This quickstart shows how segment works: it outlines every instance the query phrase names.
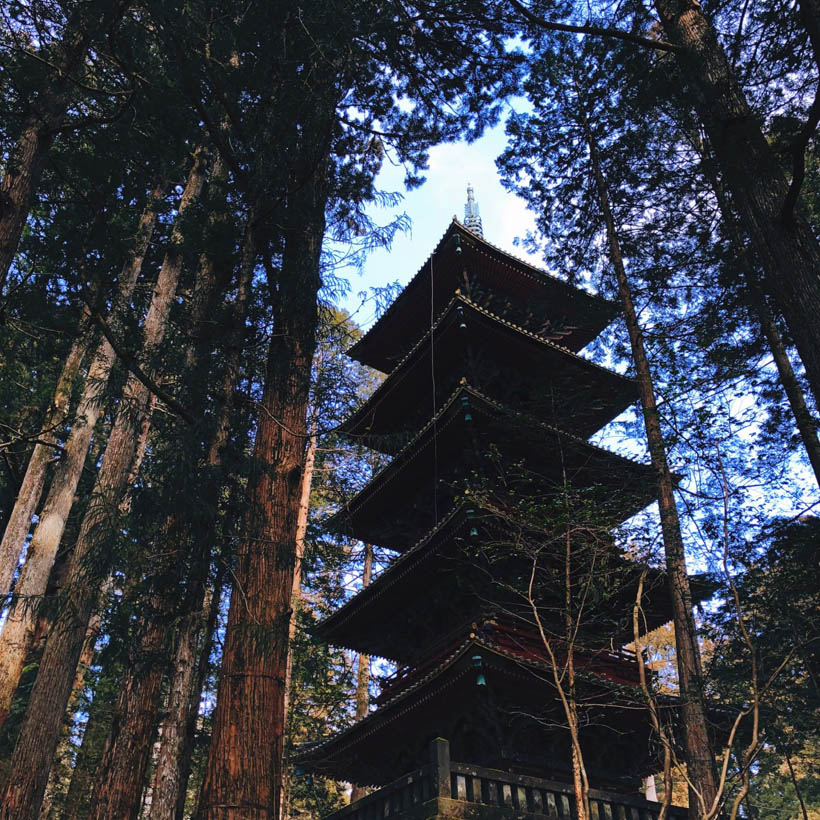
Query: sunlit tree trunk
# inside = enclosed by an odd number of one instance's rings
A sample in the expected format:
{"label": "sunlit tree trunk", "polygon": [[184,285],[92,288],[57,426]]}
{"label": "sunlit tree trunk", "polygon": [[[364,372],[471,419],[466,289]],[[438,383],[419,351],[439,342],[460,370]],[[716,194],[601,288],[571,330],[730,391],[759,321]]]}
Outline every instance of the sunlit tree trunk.
{"label": "sunlit tree trunk", "polygon": [[57,442],[59,430],[68,413],[72,387],[77,376],[91,340],[87,317],[84,315],[77,335],[69,351],[56,386],[55,392],[36,443],[33,449],[0,545],[0,601],[4,600],[11,590],[11,585],[36,508],[40,501],[45,483],[49,464],[58,458]]}
{"label": "sunlit tree trunk", "polygon": [[[103,406],[102,398],[116,358],[113,348],[105,338],[101,338],[92,357],[82,393],[60,461],[57,465],[26,555],[26,560],[15,587],[15,598],[0,636],[0,727],[5,723],[28,649],[36,620],[38,606],[45,592],[87,458],[92,435]],[[121,270],[117,296],[110,315],[110,323],[113,330],[120,332],[155,227],[157,210],[164,196],[166,185],[162,183],[153,189],[143,212],[127,258]]]}

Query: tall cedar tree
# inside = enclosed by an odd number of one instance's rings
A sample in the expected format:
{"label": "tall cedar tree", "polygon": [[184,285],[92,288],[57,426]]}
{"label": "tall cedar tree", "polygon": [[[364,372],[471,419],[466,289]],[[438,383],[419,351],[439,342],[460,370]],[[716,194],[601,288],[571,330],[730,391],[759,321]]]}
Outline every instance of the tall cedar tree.
{"label": "tall cedar tree", "polygon": [[[112,33],[121,22],[129,6],[128,0],[100,1],[85,4],[39,4],[28,6],[15,4],[9,10],[16,18],[13,30],[7,33],[6,44],[21,62],[35,61],[49,69],[41,72],[36,87],[27,87],[30,71],[17,89],[19,112],[23,117],[20,130],[6,162],[0,188],[0,295],[2,295],[49,149],[61,129],[81,126],[84,116],[75,116],[76,122],[66,124],[69,109],[98,108],[94,103],[106,97],[104,85],[93,88],[101,77],[87,65],[93,49],[96,59],[106,61],[99,51],[112,43]],[[124,83],[112,83],[108,90],[115,100],[124,93]],[[106,115],[99,110],[85,115],[85,120]],[[91,95],[77,93],[80,89],[93,91]],[[117,65],[116,58],[106,55],[112,65]],[[92,89],[85,84],[90,80]]]}
{"label": "tall cedar tree", "polygon": [[605,223],[611,263],[615,271],[622,305],[631,344],[651,460],[657,474],[658,498],[675,632],[683,728],[686,745],[686,762],[692,785],[690,796],[690,817],[695,820],[714,816],[720,808],[715,761],[709,733],[704,698],[703,675],[680,521],[674,494],[675,482],[668,463],[652,376],[636,308],[627,274],[610,203],[607,185],[601,166],[597,142],[586,114],[581,111],[582,124],[587,140],[591,166]]}
{"label": "tall cedar tree", "polygon": [[[84,382],[82,394],[72,419],[71,429],[63,447],[63,456],[55,470],[28,547],[25,562],[15,585],[15,596],[0,638],[0,726],[5,722],[30,643],[36,621],[37,604],[42,598],[61,543],[87,457],[91,438],[104,405],[102,398],[116,360],[116,354],[108,338],[102,336],[96,345]],[[120,274],[116,299],[106,320],[112,332],[121,337],[130,303],[155,226],[158,207],[164,193],[164,185],[150,192],[129,252]],[[10,580],[29,528],[32,514],[38,503],[43,475],[29,487],[22,486],[3,538],[3,545],[10,550],[2,557],[9,562],[4,568]],[[25,479],[40,466],[37,447],[31,456]],[[189,197],[183,196],[178,209],[183,213],[193,198],[192,190]]]}
{"label": "tall cedar tree", "polygon": [[[205,619],[215,617],[224,576],[224,564],[220,563],[213,589],[206,586],[211,533],[219,503],[219,495],[223,488],[226,451],[229,441],[234,396],[238,383],[248,301],[255,256],[255,241],[249,220],[241,243],[237,293],[228,313],[227,349],[224,364],[224,372],[216,394],[216,420],[196,486],[202,502],[202,513],[185,522],[188,528],[184,535],[190,542],[187,579],[181,577],[180,569],[169,572],[165,581],[163,609],[173,607],[180,585],[187,580],[186,598],[173,645],[167,642],[161,657],[164,661],[172,648],[174,653],[168,660],[168,701],[162,725],[152,792],[151,815],[159,820],[173,820],[185,791],[184,784],[186,761],[190,755],[190,725],[197,715],[202,684],[199,672],[207,661],[207,647],[200,650],[204,655],[197,664],[197,652],[210,627]],[[154,714],[143,716],[144,721],[155,717],[158,704],[154,703]]]}
{"label": "tall cedar tree", "polygon": [[[170,506],[175,511],[160,520],[154,551],[160,555],[137,585],[132,577],[131,584],[146,600],[136,622],[127,664],[121,682],[113,724],[93,790],[89,818],[136,818],[140,807],[140,797],[150,757],[152,734],[156,724],[163,680],[170,658],[173,630],[168,628],[177,608],[180,590],[186,588],[186,575],[191,572],[191,593],[201,599],[210,559],[208,533],[216,515],[222,482],[218,470],[226,443],[237,364],[225,371],[229,378],[222,381],[224,393],[217,400],[223,411],[205,437],[198,431],[183,447],[181,469],[200,496],[202,514],[185,511],[185,500],[193,488],[177,478],[165,491],[177,501]],[[216,259],[207,251],[201,254],[192,302],[188,348],[185,352],[185,405],[196,418],[207,418],[207,364],[210,355],[214,316],[223,302],[233,274],[232,255],[228,254]],[[210,181],[210,223],[219,223],[226,207],[224,179],[220,163],[215,162]],[[241,297],[247,294],[252,271],[249,266],[241,267],[238,290]],[[180,419],[177,440],[186,441],[185,425]],[[243,297],[238,306],[240,323],[244,320],[245,302]],[[239,344],[233,344],[234,358],[238,355]]]}
{"label": "tall cedar tree", "polygon": [[[607,130],[610,159],[618,157],[620,143],[653,142],[640,123],[624,120],[624,95],[609,97],[602,91],[608,77],[605,61],[595,70],[578,71],[579,51],[590,50],[551,40],[550,58],[536,57],[529,82],[534,108],[533,114],[513,120],[510,125],[513,143],[501,161],[511,184],[521,188],[539,214],[538,221],[559,255],[564,244],[560,234],[580,218],[571,212],[591,207],[593,223],[607,242],[609,259],[616,272],[617,287],[624,309],[637,374],[651,459],[657,470],[661,522],[674,611],[680,688],[690,776],[697,794],[689,801],[694,817],[711,817],[721,808],[719,792],[703,700],[704,686],[687,576],[682,535],[666,453],[660,414],[647,358],[646,345],[624,261],[622,245],[595,131]],[[618,208],[632,228],[627,238],[636,262],[629,267],[645,273],[663,246],[651,232],[652,216],[644,218],[652,192],[642,177],[651,175],[652,160],[637,153],[632,166],[619,166]],[[572,184],[573,172],[584,172],[591,177],[592,186],[575,199],[566,197],[561,185]],[[594,258],[599,247],[589,227],[582,230],[590,239],[585,259]],[[544,96],[544,82],[552,83],[550,93]],[[599,59],[602,48],[594,49]],[[561,149],[554,149],[560,139]]]}
{"label": "tall cedar tree", "polygon": [[[203,87],[215,81],[216,62],[207,54],[189,79],[190,93],[250,201],[279,203],[276,224],[268,217],[262,229],[270,234],[278,222],[282,248],[277,271],[267,248],[261,254],[274,296],[274,327],[256,430],[245,534],[237,558],[218,696],[200,811],[204,818],[275,816],[280,804],[284,726],[284,687],[301,475],[307,433],[305,419],[310,368],[315,341],[321,251],[327,213],[349,214],[345,230],[355,229],[358,208],[373,197],[372,179],[381,161],[381,139],[392,139],[398,156],[418,168],[430,142],[464,133],[476,135],[498,112],[492,100],[515,80],[501,43],[487,38],[477,43],[470,40],[450,5],[411,10],[398,4],[337,6],[321,3],[301,8],[297,19],[290,8],[271,6],[270,13],[280,35],[265,56],[272,64],[274,90],[263,95],[266,107],[242,111],[247,95],[222,111],[204,110],[210,100]],[[246,79],[270,83],[260,64],[245,60],[246,48],[232,45],[222,64],[233,68],[218,86],[229,89]],[[261,151],[235,128],[237,110],[262,123],[253,135]],[[477,77],[472,67],[482,64],[482,83],[465,94],[463,77]],[[231,144],[226,144],[223,122],[230,119]],[[439,69],[435,82],[426,69],[434,60]],[[413,110],[396,103],[401,96],[415,102]]]}

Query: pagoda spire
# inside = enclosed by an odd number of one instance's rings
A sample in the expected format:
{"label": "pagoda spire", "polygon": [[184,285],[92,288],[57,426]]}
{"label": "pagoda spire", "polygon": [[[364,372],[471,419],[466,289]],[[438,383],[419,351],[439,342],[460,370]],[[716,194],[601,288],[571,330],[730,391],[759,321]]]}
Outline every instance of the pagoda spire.
{"label": "pagoda spire", "polygon": [[468,182],[467,193],[467,201],[465,205],[465,215],[464,226],[477,235],[483,238],[483,232],[482,221],[479,212],[479,208],[474,197],[474,190],[472,184]]}

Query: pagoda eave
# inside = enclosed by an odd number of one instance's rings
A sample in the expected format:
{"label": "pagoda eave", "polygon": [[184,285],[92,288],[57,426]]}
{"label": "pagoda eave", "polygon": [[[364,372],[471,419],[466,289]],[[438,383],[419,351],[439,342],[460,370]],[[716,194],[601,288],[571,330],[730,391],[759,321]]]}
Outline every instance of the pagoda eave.
{"label": "pagoda eave", "polygon": [[654,498],[653,468],[592,445],[580,438],[497,403],[468,386],[463,384],[425,428],[353,499],[327,522],[329,527],[353,537],[402,552],[407,550],[451,508],[452,504],[466,492],[461,480],[465,475],[464,453],[472,449],[480,458],[499,459],[496,470],[507,470],[510,479],[517,470],[516,463],[527,461],[533,465],[518,477],[531,495],[556,496],[567,480],[572,489],[598,501],[597,520],[615,526],[647,506]]}
{"label": "pagoda eave", "polygon": [[577,320],[562,336],[562,344],[571,350],[578,351],[597,336],[620,312],[614,303],[581,290],[501,250],[472,233],[457,221],[453,221],[428,260],[376,323],[348,352],[353,359],[388,374],[417,340],[416,328],[429,326],[431,311],[430,297],[433,292],[433,316],[437,315],[448,303],[456,290],[464,286],[463,272],[468,269],[501,293],[507,293],[520,300],[529,301],[539,299],[552,306],[557,316],[572,316]]}
{"label": "pagoda eave", "polygon": [[[631,379],[595,364],[563,347],[504,320],[459,294],[454,297],[439,318],[371,396],[339,429],[345,435],[382,452],[395,453],[406,441],[403,432],[423,425],[429,417],[431,403],[440,404],[464,378],[485,395],[584,438],[591,436],[639,398],[636,383]],[[434,356],[431,360],[432,340]]]}
{"label": "pagoda eave", "polygon": [[[478,523],[478,540],[486,540],[487,519],[475,515],[468,519],[462,502],[439,526],[425,536],[409,551],[401,555],[373,581],[315,627],[314,634],[331,644],[358,652],[406,663],[422,655],[441,634],[440,623],[479,619],[500,607],[509,612],[515,611],[516,595],[505,601],[496,561],[495,574],[490,566],[478,567],[473,564],[477,556],[471,556],[469,530]],[[613,543],[609,550],[600,550],[586,558],[600,566],[603,561],[610,565],[609,573],[601,573],[601,583],[608,579],[609,587],[604,594],[599,582],[599,598],[605,602],[596,606],[590,603],[584,621],[579,624],[579,640],[622,646],[633,641],[632,609],[641,572],[646,572],[641,603],[640,634],[646,634],[673,619],[666,575],[661,569],[634,564],[623,557]],[[709,575],[690,575],[693,603],[698,604],[714,593],[716,585]],[[489,606],[478,590],[483,581],[494,575],[500,589],[491,594],[496,607]],[[539,593],[539,606],[550,605],[543,593]],[[605,617],[607,611],[622,613],[619,618]],[[436,578],[436,595],[430,588],[430,578]],[[504,528],[503,518],[497,526]]]}
{"label": "pagoda eave", "polygon": [[[295,760],[301,768],[335,778],[372,786],[382,785],[392,780],[397,765],[405,770],[415,768],[419,761],[413,755],[424,750],[431,739],[426,728],[435,724],[456,748],[459,744],[458,727],[467,714],[479,720],[485,715],[488,734],[492,734],[492,712],[504,707],[503,694],[513,692],[519,709],[531,715],[541,716],[544,737],[563,737],[563,714],[549,664],[526,659],[470,636],[453,650],[439,665],[406,687],[391,700],[356,724],[319,743],[303,749]],[[592,709],[601,732],[607,733],[608,718],[622,730],[625,720],[634,727],[631,767],[636,778],[653,770],[658,762],[639,754],[649,748],[650,723],[637,707],[641,697],[638,686],[613,681],[589,672],[578,672],[577,691],[580,709]],[[490,758],[479,765],[503,765],[501,760]]]}

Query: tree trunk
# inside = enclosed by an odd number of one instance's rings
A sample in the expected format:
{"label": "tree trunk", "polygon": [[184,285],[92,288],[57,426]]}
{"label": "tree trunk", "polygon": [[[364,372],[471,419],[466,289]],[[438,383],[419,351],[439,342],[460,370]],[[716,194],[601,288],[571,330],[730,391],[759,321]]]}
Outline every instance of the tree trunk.
{"label": "tree trunk", "polygon": [[[293,656],[292,649],[297,627],[297,619],[296,615],[301,604],[301,590],[304,553],[316,452],[317,442],[315,416],[310,425],[308,445],[305,457],[296,533],[296,551],[291,599],[292,603],[288,634],[288,650],[285,683],[284,720],[287,727],[290,719],[290,710]],[[289,817],[290,782],[288,777],[283,784],[281,795],[280,817]],[[283,762],[283,767],[287,770],[287,764]]]}
{"label": "tree trunk", "polygon": [[807,34],[814,58],[816,68],[820,69],[820,3],[816,0],[799,0],[798,5],[800,20]]}
{"label": "tree trunk", "polygon": [[245,535],[239,545],[225,639],[220,681],[200,810],[203,820],[265,820],[278,815],[281,802],[285,682],[298,516],[307,433],[306,420],[311,362],[315,346],[320,255],[324,228],[326,194],[322,193],[326,159],[289,185],[294,193],[286,215],[285,242],[274,319],[275,331],[269,346],[265,383],[256,430]]}
{"label": "tree trunk", "polygon": [[[126,383],[117,416],[107,444],[90,502],[82,522],[69,567],[65,594],[47,642],[20,735],[12,758],[11,771],[0,810],[1,820],[32,820],[38,816],[62,714],[65,709],[88,623],[97,605],[99,584],[110,572],[109,555],[101,547],[107,534],[117,526],[119,505],[135,453],[142,417],[149,393],[148,389],[132,374]],[[176,227],[152,296],[143,331],[143,347],[147,362],[163,340],[169,311],[174,298],[182,264]],[[198,199],[206,173],[207,159],[204,149],[197,149],[186,193]]]}
{"label": "tree trunk", "polygon": [[675,632],[680,693],[688,772],[697,795],[690,794],[690,817],[694,819],[711,816],[718,792],[714,755],[709,737],[704,705],[702,670],[683,543],[674,493],[674,483],[667,459],[652,378],[643,338],[624,265],[605,180],[600,164],[598,149],[589,124],[585,119],[584,124],[593,175],[605,224],[611,259],[615,272],[632,350],[651,460],[657,475],[658,498]]}
{"label": "tree trunk", "polygon": [[64,802],[67,798],[67,791],[70,786],[60,786],[58,781],[65,772],[60,772],[61,764],[63,769],[72,770],[70,760],[72,756],[71,751],[74,745],[71,735],[71,728],[75,722],[75,712],[86,682],[86,676],[95,654],[95,647],[101,624],[101,618],[97,614],[92,620],[87,631],[85,642],[73,683],[67,713],[68,726],[64,725],[50,774],[40,815],[40,820],[49,820],[55,798],[62,792]]}
{"label": "tree trunk", "polygon": [[[85,464],[93,432],[103,406],[102,397],[116,357],[109,342],[102,337],[92,358],[82,394],[61,459],[57,466],[27,552],[27,557],[15,587],[15,598],[0,636],[0,727],[5,723],[33,633],[38,605],[45,592]],[[156,186],[149,196],[130,250],[121,272],[116,301],[112,307],[110,324],[114,330],[121,330],[155,225],[157,209],[164,196],[166,183]]]}
{"label": "tree trunk", "polygon": [[[207,670],[213,631],[215,627],[225,568],[220,565],[210,604],[205,603],[205,579],[201,578],[192,598],[193,610],[184,620],[180,628],[172,662],[168,713],[163,724],[162,740],[154,780],[152,802],[152,817],[161,820],[181,819],[190,767],[200,695]],[[220,421],[207,458],[214,466],[220,465],[230,429],[231,396],[238,376],[247,303],[257,255],[257,240],[251,214],[243,240],[243,249],[239,284],[234,311],[234,327],[219,401],[221,405]],[[210,540],[207,524],[193,537],[201,542]],[[197,648],[204,632],[204,641],[198,666],[195,661]],[[200,613],[203,608],[208,614],[204,625]],[[196,550],[204,557],[206,548],[202,546]]]}
{"label": "tree trunk", "polygon": [[[357,675],[356,698],[356,706],[355,715],[357,722],[363,719],[368,715],[370,701],[369,694],[370,672],[370,656],[359,653]],[[362,581],[362,590],[369,585],[371,577],[373,556],[373,547],[369,544],[365,544],[364,563]],[[354,783],[351,794],[351,802],[354,802],[367,794],[367,789]]]}
{"label": "tree trunk", "polygon": [[820,441],[817,434],[817,426],[808,407],[800,384],[792,366],[788,353],[774,318],[768,308],[764,294],[759,293],[756,307],[761,327],[769,345],[783,387],[787,397],[817,482],[820,487]]}
{"label": "tree trunk", "polygon": [[80,73],[90,48],[95,41],[115,26],[122,17],[128,4],[122,0],[112,3],[98,0],[87,7],[80,3],[69,17],[55,60],[54,73],[49,78],[47,87],[41,90],[33,111],[29,114],[6,164],[6,172],[0,184],[0,296],[5,285],[29,211],[32,199],[42,167],[58,129],[63,123],[71,101],[75,81]]}
{"label": "tree trunk", "polygon": [[88,802],[113,716],[120,666],[111,664],[102,670],[94,688],[93,698],[88,708],[87,720],[80,746],[76,753],[75,763],[64,804],[62,814],[62,820],[87,820]]}
{"label": "tree trunk", "polygon": [[[296,547],[291,598],[294,613],[300,602],[301,595],[302,569],[307,528],[317,443],[317,438],[315,434],[315,422],[312,422],[304,464],[296,533]],[[287,721],[292,665],[292,654],[289,650],[285,680],[285,716]],[[296,633],[296,618],[292,615],[289,622],[288,643],[290,648]]]}
{"label": "tree trunk", "polygon": [[708,151],[703,151],[703,163],[715,194],[720,212],[739,260],[743,266],[744,275],[761,328],[771,350],[781,383],[788,400],[817,482],[820,487],[820,440],[817,433],[817,426],[807,405],[802,388],[796,375],[775,319],[768,307],[766,296],[762,291],[755,266],[742,237],[724,188],[719,179]]}
{"label": "tree trunk", "polygon": [[[198,662],[191,666],[193,685],[188,703],[185,721],[178,754],[173,761],[178,778],[175,812],[171,816],[176,820],[183,820],[186,798],[190,776],[199,717],[199,708],[202,698],[202,694],[206,684],[210,665],[210,657],[213,647],[224,586],[226,567],[223,562],[219,568],[207,606],[207,621],[204,628],[202,645],[200,649]],[[192,817],[198,816],[193,812]]]}
{"label": "tree trunk", "polygon": [[731,193],[742,223],[765,272],[767,293],[784,317],[805,367],[816,403],[820,404],[820,246],[802,217],[783,211],[788,188],[773,151],[766,140],[720,45],[715,31],[704,15],[700,5],[687,0],[654,0],[669,40],[684,48],[676,58],[697,112],[708,135],[727,187]]}
{"label": "tree trunk", "polygon": [[88,819],[97,820],[102,817],[135,820],[139,813],[141,792],[152,746],[151,741],[156,722],[157,711],[165,669],[169,624],[157,617],[142,622],[143,629],[121,680],[114,716],[103,755],[95,779]]}
{"label": "tree trunk", "polygon": [[5,600],[11,589],[12,582],[31,524],[32,518],[40,501],[50,461],[56,460],[58,431],[64,422],[68,413],[72,388],[91,340],[87,317],[84,313],[75,339],[69,351],[56,386],[55,392],[38,437],[40,443],[35,444],[0,544],[0,601]]}
{"label": "tree trunk", "polygon": [[216,626],[225,567],[221,567],[213,586],[200,602],[200,611],[190,612],[181,624],[177,635],[170,676],[167,713],[162,723],[162,731],[152,790],[151,820],[173,820],[181,816],[193,748],[201,689],[207,672],[213,631]]}
{"label": "tree trunk", "polygon": [[[92,797],[90,820],[137,819],[140,807],[140,797],[150,756],[150,739],[156,726],[163,678],[171,665],[173,622],[178,604],[179,591],[185,585],[184,568],[190,564],[189,591],[197,609],[201,607],[210,559],[211,535],[223,482],[216,475],[222,462],[230,428],[231,398],[239,374],[241,339],[232,338],[220,396],[221,413],[204,459],[200,457],[200,504],[205,513],[193,521],[178,510],[185,508],[181,497],[160,531],[163,535],[165,560],[151,570],[153,588],[149,612],[140,617],[131,657],[122,679],[115,719]],[[208,255],[201,256],[193,309],[191,343],[185,357],[188,371],[196,371],[208,358],[211,348],[205,327],[230,280],[230,271],[221,270]],[[251,249],[241,268],[233,336],[239,335],[239,323],[244,322],[255,254]],[[201,383],[194,388],[192,404],[198,417],[204,415],[207,386]],[[255,241],[249,231],[245,238],[251,244]],[[152,805],[152,816],[156,816],[159,805]]]}

